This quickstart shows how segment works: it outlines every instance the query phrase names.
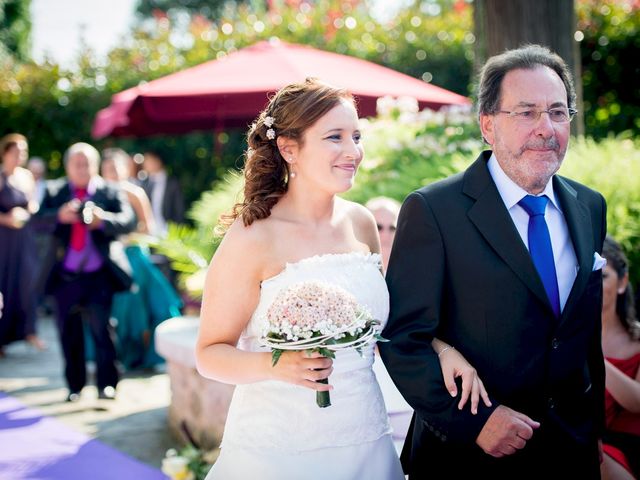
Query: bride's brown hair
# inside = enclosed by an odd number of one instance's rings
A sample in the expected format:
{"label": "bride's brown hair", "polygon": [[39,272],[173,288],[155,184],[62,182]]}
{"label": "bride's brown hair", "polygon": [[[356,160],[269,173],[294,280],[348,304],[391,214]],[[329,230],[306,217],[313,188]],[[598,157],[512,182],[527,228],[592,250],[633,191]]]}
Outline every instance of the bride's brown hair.
{"label": "bride's brown hair", "polygon": [[244,180],[244,193],[243,200],[235,204],[230,213],[221,216],[220,223],[223,228],[228,227],[237,217],[241,217],[245,226],[251,225],[254,221],[268,217],[273,207],[287,191],[290,174],[289,165],[282,156],[276,142],[278,136],[294,140],[302,146],[304,132],[323,116],[343,100],[354,102],[353,97],[346,90],[328,85],[314,78],[307,78],[305,82],[287,85],[277,92],[271,99],[268,105],[251,126],[248,133],[248,148],[243,172]]}

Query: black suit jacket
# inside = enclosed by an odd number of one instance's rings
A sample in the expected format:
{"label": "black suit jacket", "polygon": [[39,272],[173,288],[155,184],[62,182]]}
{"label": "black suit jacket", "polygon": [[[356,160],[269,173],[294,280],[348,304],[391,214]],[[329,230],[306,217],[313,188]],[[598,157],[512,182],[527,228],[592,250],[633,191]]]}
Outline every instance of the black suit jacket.
{"label": "black suit jacket", "polygon": [[[184,199],[179,182],[176,178],[167,175],[165,191],[162,202],[162,214],[166,222],[180,223],[184,223],[185,219],[185,210]],[[148,178],[143,181],[140,184],[147,194],[151,201],[152,199],[152,186],[151,182]]]}
{"label": "black suit jacket", "polygon": [[[91,200],[98,207],[102,208],[106,212],[103,221],[103,228],[91,231],[92,240],[103,257],[114,292],[128,289],[132,283],[130,277],[112,256],[110,246],[118,235],[129,233],[136,228],[136,218],[124,192],[115,184],[105,181],[101,178],[96,178],[96,190]],[[54,240],[51,244],[51,250],[47,256],[47,263],[44,267],[41,281],[44,285],[46,291],[52,291],[60,280],[60,266],[70,242],[71,232],[71,226],[67,224],[60,224],[57,220],[58,209],[73,198],[69,183],[65,178],[47,182],[47,189],[39,211],[37,215],[37,224],[40,230],[52,233]]]}
{"label": "black suit jacket", "polygon": [[[467,171],[409,194],[403,205],[386,278],[390,293],[390,317],[383,336],[391,341],[379,344],[381,355],[397,387],[415,410],[414,421],[402,455],[405,470],[419,477],[432,471],[452,472],[456,468],[472,468],[477,473],[503,473],[523,479],[521,467],[532,468],[555,448],[565,452],[586,445],[593,446],[603,422],[604,365],[600,342],[602,287],[601,270],[592,272],[594,252],[600,252],[606,231],[606,205],[601,195],[577,183],[556,175],[552,185],[563,210],[579,265],[578,274],[560,319],[554,317],[540,278],[491,177],[486,164],[492,152],[484,152]],[[497,464],[474,443],[490,414],[501,403],[541,422],[548,436],[537,432],[524,453]],[[445,388],[438,358],[429,344],[434,336],[445,340],[461,352],[477,370],[493,401],[491,409],[481,405],[475,417],[466,405],[462,412]],[[578,461],[567,454],[568,463]],[[505,464],[514,469],[500,470]]]}

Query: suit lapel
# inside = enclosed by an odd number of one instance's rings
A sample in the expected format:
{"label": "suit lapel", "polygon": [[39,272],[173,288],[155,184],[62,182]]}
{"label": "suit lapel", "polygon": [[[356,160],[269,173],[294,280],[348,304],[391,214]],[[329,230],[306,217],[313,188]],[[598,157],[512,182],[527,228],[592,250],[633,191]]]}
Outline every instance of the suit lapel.
{"label": "suit lapel", "polygon": [[514,273],[551,311],[551,307],[543,285],[532,261],[528,251],[519,234],[489,173],[486,163],[491,155],[491,151],[483,153],[465,173],[463,192],[476,200],[474,204],[468,211],[468,217],[496,253],[512,269]]}
{"label": "suit lapel", "polygon": [[595,250],[591,220],[587,207],[577,199],[577,192],[561,177],[555,176],[553,180],[554,190],[561,205],[578,262],[579,267],[578,272],[561,317],[563,319],[569,316],[585,287],[592,269],[593,257]]}

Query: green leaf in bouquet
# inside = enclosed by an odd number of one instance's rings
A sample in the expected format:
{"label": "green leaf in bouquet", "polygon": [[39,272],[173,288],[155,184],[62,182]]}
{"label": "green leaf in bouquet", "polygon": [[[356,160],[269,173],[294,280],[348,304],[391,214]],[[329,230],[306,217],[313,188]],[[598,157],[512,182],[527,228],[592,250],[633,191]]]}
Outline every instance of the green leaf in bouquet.
{"label": "green leaf in bouquet", "polygon": [[383,337],[378,333],[377,333],[373,336],[376,338],[377,342],[389,342],[389,340]]}
{"label": "green leaf in bouquet", "polygon": [[275,367],[279,360],[283,352],[283,350],[277,349],[273,349],[272,352],[272,366]]}
{"label": "green leaf in bouquet", "polygon": [[325,357],[335,359],[335,353],[331,350],[326,348],[320,347],[314,350],[316,351]]}

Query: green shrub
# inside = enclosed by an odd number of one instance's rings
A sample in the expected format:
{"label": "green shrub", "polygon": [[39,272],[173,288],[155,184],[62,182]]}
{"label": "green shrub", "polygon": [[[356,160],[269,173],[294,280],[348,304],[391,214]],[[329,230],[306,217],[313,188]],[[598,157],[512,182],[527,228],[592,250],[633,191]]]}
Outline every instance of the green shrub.
{"label": "green shrub", "polygon": [[640,286],[640,140],[622,137],[610,137],[598,142],[592,139],[577,139],[571,144],[560,172],[561,174],[574,179],[600,192],[606,198],[608,206],[607,220],[608,224],[608,232],[622,244],[629,258],[631,264],[630,275],[634,286]]}

